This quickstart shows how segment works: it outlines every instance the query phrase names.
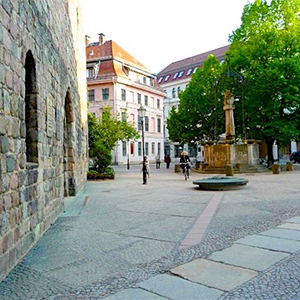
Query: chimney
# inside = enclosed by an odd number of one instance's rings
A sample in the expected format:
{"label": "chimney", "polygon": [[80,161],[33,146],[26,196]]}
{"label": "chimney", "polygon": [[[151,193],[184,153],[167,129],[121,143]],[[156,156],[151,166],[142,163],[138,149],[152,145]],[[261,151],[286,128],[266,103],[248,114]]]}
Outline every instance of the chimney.
{"label": "chimney", "polygon": [[103,43],[103,42],[105,35],[103,33],[99,33],[101,34],[98,34],[99,38],[99,45],[102,45]]}
{"label": "chimney", "polygon": [[85,40],[86,48],[89,44],[90,42],[89,38],[90,40],[90,36],[86,35],[85,36]]}

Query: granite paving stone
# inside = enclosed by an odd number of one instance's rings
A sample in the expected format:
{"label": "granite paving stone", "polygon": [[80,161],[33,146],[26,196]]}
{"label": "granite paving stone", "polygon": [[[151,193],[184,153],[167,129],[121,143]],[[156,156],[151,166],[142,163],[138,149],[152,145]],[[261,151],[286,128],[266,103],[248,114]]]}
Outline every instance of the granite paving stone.
{"label": "granite paving stone", "polygon": [[258,247],[276,251],[286,252],[291,253],[295,253],[300,250],[300,242],[292,240],[283,239],[272,237],[260,235],[251,235],[244,238],[238,240],[234,243]]}
{"label": "granite paving stone", "polygon": [[224,263],[258,271],[262,271],[268,268],[279,261],[289,256],[289,254],[280,252],[276,252],[250,246],[235,244],[228,248],[221,251],[218,251],[209,256],[209,259],[220,262],[224,262]]}
{"label": "granite paving stone", "polygon": [[274,229],[271,229],[267,231],[262,232],[261,235],[263,235],[275,237],[280,238],[293,240],[300,241],[300,232],[296,230],[291,230],[285,229],[278,228]]}
{"label": "granite paving stone", "polygon": [[225,291],[231,290],[244,283],[254,277],[258,274],[256,271],[245,269],[233,266],[204,259],[198,259],[189,263],[182,265],[171,270],[172,273],[180,276],[184,278],[207,286]]}
{"label": "granite paving stone", "polygon": [[166,297],[173,300],[202,300],[204,299],[209,300],[213,300],[218,298],[222,293],[221,291],[211,288],[176,277],[164,274],[166,275],[159,275],[148,280],[138,284],[138,286],[142,288],[155,293]]}
{"label": "granite paving stone", "polygon": [[287,222],[300,224],[300,216],[298,216],[293,218],[292,218],[288,220],[287,221]]}
{"label": "granite paving stone", "polygon": [[127,289],[117,293],[111,296],[105,298],[105,300],[160,300],[167,299],[167,298],[157,295],[141,289],[137,288],[133,288],[131,289]]}
{"label": "granite paving stone", "polygon": [[299,230],[300,232],[300,224],[294,223],[285,223],[277,227],[280,228],[286,229]]}

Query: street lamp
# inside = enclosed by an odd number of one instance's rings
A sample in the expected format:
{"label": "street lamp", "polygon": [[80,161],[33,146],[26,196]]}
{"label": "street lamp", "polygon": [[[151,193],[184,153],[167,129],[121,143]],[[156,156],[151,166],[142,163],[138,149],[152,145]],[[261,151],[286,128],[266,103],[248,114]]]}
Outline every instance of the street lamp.
{"label": "street lamp", "polygon": [[144,120],[146,109],[141,105],[139,109],[138,107],[138,114],[140,118],[142,131],[142,149],[143,163],[142,167],[143,177],[143,184],[146,184],[147,182],[147,171],[145,159],[145,151],[144,134]]}

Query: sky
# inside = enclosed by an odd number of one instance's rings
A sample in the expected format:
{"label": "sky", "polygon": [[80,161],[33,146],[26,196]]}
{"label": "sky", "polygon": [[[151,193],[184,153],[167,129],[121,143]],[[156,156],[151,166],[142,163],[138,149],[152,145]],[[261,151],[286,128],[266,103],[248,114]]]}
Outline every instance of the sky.
{"label": "sky", "polygon": [[91,37],[91,42],[98,42],[98,33],[105,33],[105,40],[113,40],[145,66],[153,73],[157,73],[173,62],[224,46],[229,44],[228,39],[229,35],[240,26],[244,4],[254,1],[244,0],[150,0],[146,1],[140,0],[112,0],[108,1],[92,0],[82,0],[85,29],[86,34]]}

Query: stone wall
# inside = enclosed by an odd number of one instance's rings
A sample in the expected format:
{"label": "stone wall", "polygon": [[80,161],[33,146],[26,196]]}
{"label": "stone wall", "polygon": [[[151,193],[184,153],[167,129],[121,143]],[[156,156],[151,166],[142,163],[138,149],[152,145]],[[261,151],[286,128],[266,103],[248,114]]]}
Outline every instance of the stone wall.
{"label": "stone wall", "polygon": [[87,162],[87,131],[85,65],[85,47],[80,0],[25,0],[0,0],[0,281],[5,277],[56,219],[63,209],[63,196],[75,195],[86,180]]}

